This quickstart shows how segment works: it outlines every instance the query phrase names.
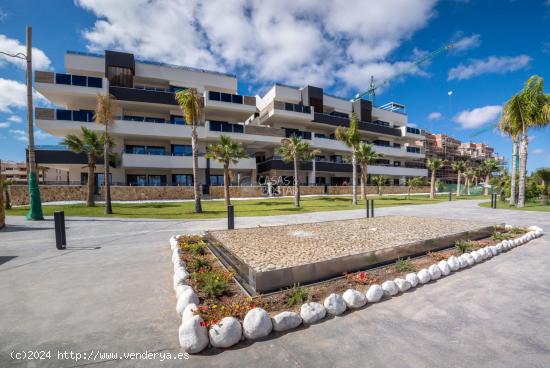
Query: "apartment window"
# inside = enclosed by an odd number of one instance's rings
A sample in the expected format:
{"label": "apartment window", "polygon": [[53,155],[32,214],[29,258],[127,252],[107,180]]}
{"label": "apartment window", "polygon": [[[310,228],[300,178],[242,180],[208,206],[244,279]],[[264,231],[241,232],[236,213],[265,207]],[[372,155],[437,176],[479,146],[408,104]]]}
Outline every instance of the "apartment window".
{"label": "apartment window", "polygon": [[144,117],[144,121],[146,122],[157,123],[165,123],[165,119],[161,118],[153,117]]}
{"label": "apartment window", "polygon": [[87,83],[88,87],[102,88],[102,78],[94,77],[87,77]]}
{"label": "apartment window", "polygon": [[336,163],[343,163],[343,159],[341,155],[333,155],[331,156],[330,157],[330,161]]}
{"label": "apartment window", "polygon": [[151,186],[166,186],[166,175],[148,175],[148,185]]}
{"label": "apartment window", "polygon": [[395,161],[393,162],[394,166],[395,167],[399,167],[401,166],[401,162],[399,161]]}
{"label": "apartment window", "polygon": [[190,145],[174,145],[174,143],[171,147],[171,154],[174,156],[191,156],[192,154],[192,146]]}
{"label": "apartment window", "polygon": [[213,91],[209,91],[208,95],[209,99],[210,100],[214,101],[218,101],[230,103],[243,104],[243,97],[240,95],[226,93]]}
{"label": "apartment window", "polygon": [[301,131],[297,129],[288,128],[284,128],[285,130],[285,135],[288,139],[289,138],[292,136],[296,136],[302,138],[302,139],[311,140],[311,132],[307,132]]}
{"label": "apartment window", "polygon": [[57,73],[55,74],[56,84],[60,84],[71,85],[71,75],[67,74]]}
{"label": "apartment window", "polygon": [[407,146],[407,152],[416,153],[420,153],[420,149],[419,147],[415,147]]}
{"label": "apartment window", "polygon": [[89,110],[78,110],[72,112],[72,120],[76,121],[91,122],[93,121],[94,113],[93,111]]}
{"label": "apartment window", "polygon": [[421,133],[420,129],[411,127],[406,127],[406,131],[409,133],[420,135]]}
{"label": "apartment window", "polygon": [[72,115],[70,110],[65,110],[60,109],[56,110],[56,119],[59,120],[68,120],[68,121],[72,120]]}
{"label": "apartment window", "polygon": [[193,176],[190,174],[173,174],[172,177],[172,181],[173,185],[178,186],[192,186],[193,184]]}
{"label": "apartment window", "polygon": [[399,143],[393,143],[393,147],[396,148],[401,148],[401,144]]}
{"label": "apartment window", "polygon": [[209,123],[209,127],[210,131],[214,131],[232,133],[244,133],[244,129],[243,125],[237,124],[232,124],[227,122],[211,120]]}
{"label": "apartment window", "polygon": [[72,85],[79,86],[86,86],[87,84],[87,78],[84,76],[72,75]]}
{"label": "apartment window", "polygon": [[150,155],[165,155],[165,147],[159,146],[147,146],[146,149],[146,153]]}
{"label": "apartment window", "polygon": [[133,74],[131,69],[127,68],[112,66],[108,66],[107,71],[107,77],[111,86],[133,87]]}
{"label": "apartment window", "polygon": [[384,165],[386,166],[390,164],[390,160],[382,159],[377,159],[379,160],[375,160],[375,165]]}
{"label": "apartment window", "polygon": [[389,141],[381,140],[375,140],[374,139],[373,144],[379,146],[390,147],[390,143]]}
{"label": "apartment window", "polygon": [[215,186],[223,186],[224,184],[224,180],[223,175],[210,175],[210,185]]}
{"label": "apartment window", "polygon": [[184,117],[182,116],[177,116],[171,115],[170,118],[170,122],[171,124],[180,125],[186,125],[186,122]]}
{"label": "apartment window", "polygon": [[326,178],[324,177],[316,177],[315,180],[316,185],[324,185],[326,182]]}
{"label": "apartment window", "polygon": [[343,118],[349,118],[349,114],[345,113],[343,113],[336,111],[332,111],[330,114],[330,115]]}
{"label": "apartment window", "polygon": [[126,145],[125,150],[126,153],[131,154],[144,154],[146,153],[146,149],[145,146],[137,145]]}
{"label": "apartment window", "polygon": [[400,184],[399,179],[393,179],[393,185],[399,186]]}
{"label": "apartment window", "polygon": [[170,85],[169,87],[169,91],[173,93],[175,93],[186,90],[188,89],[186,87],[174,86]]}
{"label": "apartment window", "polygon": [[146,175],[139,175],[133,174],[135,175],[127,175],[127,185],[132,186],[146,186],[147,184],[147,182]]}
{"label": "apartment window", "polygon": [[310,106],[305,106],[300,104],[286,103],[284,105],[284,109],[287,111],[299,112],[302,113],[308,113],[308,115],[311,111],[311,110]]}
{"label": "apartment window", "polygon": [[325,160],[325,156],[321,155],[316,155],[315,157],[315,161],[323,161]]}

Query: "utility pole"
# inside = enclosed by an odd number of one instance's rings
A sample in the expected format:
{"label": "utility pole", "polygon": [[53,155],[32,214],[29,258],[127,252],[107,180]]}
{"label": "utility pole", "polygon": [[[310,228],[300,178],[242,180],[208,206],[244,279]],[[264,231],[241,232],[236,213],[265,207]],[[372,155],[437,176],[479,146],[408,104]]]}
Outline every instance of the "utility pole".
{"label": "utility pole", "polygon": [[26,75],[27,97],[28,134],[28,156],[29,174],[28,178],[29,200],[29,210],[26,216],[27,220],[43,220],[43,215],[41,203],[40,193],[36,171],[35,151],[34,140],[33,107],[32,88],[32,27],[27,25],[26,36],[26,43],[27,51],[25,59],[26,59]]}

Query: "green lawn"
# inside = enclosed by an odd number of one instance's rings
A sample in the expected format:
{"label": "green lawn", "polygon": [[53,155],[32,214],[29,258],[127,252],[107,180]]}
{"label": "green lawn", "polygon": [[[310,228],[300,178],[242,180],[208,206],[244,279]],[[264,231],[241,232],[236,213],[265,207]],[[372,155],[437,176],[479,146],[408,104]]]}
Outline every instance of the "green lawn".
{"label": "green lawn", "polygon": [[[351,204],[351,197],[303,197],[301,201],[301,208],[295,208],[293,204],[293,198],[281,198],[246,200],[233,200],[236,216],[260,216],[279,215],[325,211],[360,209],[365,208],[365,202],[361,201],[356,207]],[[200,214],[194,213],[194,202],[185,202],[173,203],[169,202],[147,203],[131,203],[125,204],[113,203],[113,215],[108,217],[145,218],[170,219],[201,219],[226,217],[226,209],[223,201],[206,201],[202,202],[204,212]],[[75,205],[43,205],[44,215],[52,215],[56,211],[65,211],[65,216],[105,217],[103,204],[90,208],[82,204]],[[448,200],[448,195],[441,195],[438,199],[431,200],[426,196],[412,196],[408,201],[405,196],[391,196],[380,198],[376,196],[369,196],[369,199],[375,199],[375,209],[380,207],[437,203]],[[8,215],[26,215],[27,207],[18,207],[6,211]],[[478,199],[487,197],[471,197],[459,197],[458,199]],[[453,200],[457,199],[453,195]]]}
{"label": "green lawn", "polygon": [[[510,206],[508,202],[504,203],[497,201],[497,209],[510,209],[514,210],[535,211],[550,212],[550,205],[544,205],[539,201],[527,202],[523,208],[517,208],[514,206]],[[480,204],[481,207],[485,207],[490,208],[492,203],[490,202],[484,202]]]}

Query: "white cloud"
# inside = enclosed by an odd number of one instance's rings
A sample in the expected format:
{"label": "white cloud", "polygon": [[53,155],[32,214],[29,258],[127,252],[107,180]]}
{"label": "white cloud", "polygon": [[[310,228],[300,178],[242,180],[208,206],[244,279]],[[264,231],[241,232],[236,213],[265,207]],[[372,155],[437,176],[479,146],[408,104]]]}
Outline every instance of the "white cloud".
{"label": "white cloud", "polygon": [[473,129],[481,127],[481,126],[490,122],[494,122],[499,116],[502,108],[500,105],[491,105],[487,106],[476,108],[472,110],[465,110],[456,115],[452,120],[460,124],[463,129]]}
{"label": "white cloud", "polygon": [[438,112],[432,112],[428,114],[427,119],[430,121],[434,121],[439,120],[443,117],[442,113]]}
{"label": "white cloud", "polygon": [[[26,46],[15,39],[8,38],[8,37],[0,33],[0,50],[12,54],[22,53],[26,55]],[[40,49],[33,47],[32,50],[32,55],[33,69],[38,70],[49,69],[51,65],[51,61],[44,52]],[[12,63],[23,69],[27,68],[25,60],[20,59],[1,54],[0,55],[0,65],[7,63]]]}
{"label": "white cloud", "polygon": [[15,139],[24,142],[28,142],[28,137],[26,132],[22,130],[18,129],[10,129],[9,132]]}
{"label": "white cloud", "polygon": [[540,155],[544,152],[543,151],[542,149],[534,149],[532,152],[532,154],[536,155]]}
{"label": "white cloud", "polygon": [[[256,0],[218,0],[204,1],[168,0],[129,2],[123,8],[117,2],[105,0],[76,0],[77,4],[95,14],[98,18],[93,26],[82,33],[91,51],[114,49],[132,52],[141,57],[172,63],[222,71],[239,72],[241,77],[263,85],[276,81],[296,85],[308,83],[329,87],[340,82],[345,88],[362,89],[366,87],[372,74],[379,82],[413,65],[407,60],[386,61],[392,52],[419,29],[425,26],[434,13],[435,0],[400,1],[350,0],[343,6],[340,1],[292,0],[264,1]],[[412,74],[425,75],[421,70],[413,67]]]}
{"label": "white cloud", "polygon": [[[18,109],[25,108],[27,105],[26,84],[18,82],[14,80],[4,79],[0,77],[0,112],[8,113],[12,113],[13,109]],[[39,93],[33,90],[33,97],[37,105],[45,104],[48,101]]]}
{"label": "white cloud", "polygon": [[10,122],[0,122],[0,128],[8,128],[10,126]]}
{"label": "white cloud", "polygon": [[14,115],[12,115],[8,117],[8,120],[9,122],[20,123],[22,122],[22,118],[20,116]]}
{"label": "white cloud", "polygon": [[502,74],[509,72],[516,71],[528,67],[532,58],[526,54],[513,57],[503,57],[491,56],[485,59],[478,59],[472,60],[467,64],[461,64],[456,67],[450,69],[448,73],[448,80],[462,80],[471,78],[480,75],[489,73]]}
{"label": "white cloud", "polygon": [[3,23],[7,17],[8,15],[1,7],[0,9],[0,23]]}
{"label": "white cloud", "polygon": [[473,34],[473,35],[465,37],[459,38],[457,40],[453,41],[453,51],[458,52],[465,51],[470,49],[479,47],[481,43],[480,35],[478,34]]}

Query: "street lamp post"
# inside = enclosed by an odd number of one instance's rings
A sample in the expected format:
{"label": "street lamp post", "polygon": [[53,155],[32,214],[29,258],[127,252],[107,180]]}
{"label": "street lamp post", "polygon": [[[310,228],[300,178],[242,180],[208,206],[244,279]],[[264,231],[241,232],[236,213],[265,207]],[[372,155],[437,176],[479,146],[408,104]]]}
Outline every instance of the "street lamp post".
{"label": "street lamp post", "polygon": [[32,84],[32,27],[27,25],[26,36],[26,45],[27,51],[26,55],[22,53],[12,54],[0,51],[1,53],[11,57],[15,57],[26,61],[26,76],[27,98],[28,135],[28,168],[29,210],[26,216],[27,220],[43,220],[43,215],[41,203],[40,193],[36,171],[34,136],[33,111]]}

